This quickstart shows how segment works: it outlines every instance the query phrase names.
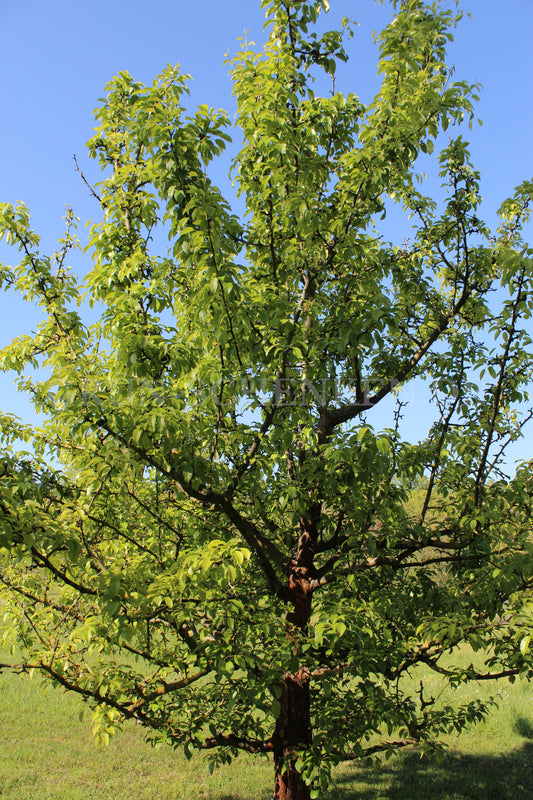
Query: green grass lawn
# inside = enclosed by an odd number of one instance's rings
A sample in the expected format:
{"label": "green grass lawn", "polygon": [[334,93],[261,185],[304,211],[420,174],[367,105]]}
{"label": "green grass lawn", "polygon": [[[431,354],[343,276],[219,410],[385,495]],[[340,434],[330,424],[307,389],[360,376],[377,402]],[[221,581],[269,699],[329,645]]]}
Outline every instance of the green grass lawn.
{"label": "green grass lawn", "polygon": [[[190,762],[168,748],[154,749],[144,742],[142,729],[130,724],[105,748],[96,748],[91,736],[90,711],[81,723],[78,715],[84,706],[78,699],[55,689],[44,690],[40,682],[5,673],[0,676],[0,798],[9,800],[166,800],[269,800],[272,787],[272,766],[268,761],[244,757],[210,776],[201,755]],[[335,787],[327,800],[515,800],[533,800],[533,692],[530,684],[501,682],[498,686],[481,684],[450,693],[455,700],[463,702],[477,693],[484,695],[500,693],[499,706],[485,723],[455,739],[449,739],[449,754],[440,762],[429,761],[415,752],[403,753],[378,769],[356,765],[343,765],[337,770]]]}

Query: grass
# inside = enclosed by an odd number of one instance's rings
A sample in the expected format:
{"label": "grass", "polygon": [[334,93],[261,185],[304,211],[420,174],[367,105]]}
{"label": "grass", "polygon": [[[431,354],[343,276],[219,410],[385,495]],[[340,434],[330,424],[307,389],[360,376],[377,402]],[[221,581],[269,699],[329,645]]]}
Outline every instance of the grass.
{"label": "grass", "polygon": [[[235,767],[210,775],[200,755],[189,762],[181,755],[168,748],[155,749],[143,741],[143,730],[131,723],[104,748],[96,747],[91,733],[90,712],[77,697],[49,687],[45,690],[38,679],[33,680],[5,673],[0,676],[0,798],[7,800],[135,800],[180,800],[186,798],[193,800],[246,800],[250,798],[267,798],[271,766],[265,762],[254,763],[251,759],[245,759],[245,769],[239,769],[238,792],[235,786]],[[81,709],[86,709],[86,716],[80,723],[79,716]]]}
{"label": "grass", "polygon": [[[183,800],[267,800],[272,794],[272,765],[266,761],[244,757],[210,776],[201,756],[188,760],[168,748],[154,749],[144,742],[142,729],[130,724],[104,750],[95,746],[91,736],[90,714],[80,723],[81,701],[56,689],[43,689],[41,682],[3,673],[0,677],[0,799],[10,800]],[[465,702],[477,694],[485,696],[499,692],[499,705],[488,720],[460,737],[449,739],[449,753],[439,762],[424,760],[415,752],[404,753],[376,768],[347,764],[337,769],[335,786],[326,800],[516,800],[533,800],[533,698],[530,685],[519,682],[511,684],[505,681],[496,686],[485,683],[462,688],[448,695],[453,702]],[[440,687],[435,683],[427,691],[438,692]]]}

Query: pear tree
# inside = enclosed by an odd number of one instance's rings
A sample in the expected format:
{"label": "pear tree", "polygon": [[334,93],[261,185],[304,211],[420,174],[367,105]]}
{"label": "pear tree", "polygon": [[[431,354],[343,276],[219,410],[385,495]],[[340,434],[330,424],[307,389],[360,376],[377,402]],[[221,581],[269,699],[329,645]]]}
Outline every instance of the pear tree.
{"label": "pear tree", "polygon": [[[477,700],[453,708],[437,703],[423,684],[434,673],[451,685],[533,673],[530,639],[533,575],[531,463],[513,464],[506,452],[525,433],[532,368],[533,261],[524,237],[533,187],[527,180],[503,204],[495,231],[482,220],[480,176],[472,164],[461,125],[473,118],[476,88],[456,79],[445,55],[458,16],[440,2],[392,0],[390,22],[378,36],[380,87],[371,105],[334,87],[335,68],[349,57],[350,21],[326,33],[315,25],[328,0],[263,0],[269,37],[261,50],[245,42],[230,63],[238,116],[202,106],[192,112],[187,105],[187,76],[170,66],[148,86],[122,72],[108,84],[87,149],[103,173],[92,189],[99,216],[90,229],[85,276],[67,267],[78,241],[72,212],[56,253],[44,255],[24,204],[0,206],[0,235],[16,252],[15,265],[0,267],[0,283],[42,309],[37,331],[13,340],[1,353],[2,370],[14,370],[45,421],[33,427],[4,412],[0,419],[0,581],[3,669],[36,673],[83,698],[94,709],[95,731],[104,742],[128,719],[144,725],[149,740],[207,754],[212,768],[243,751],[272,758],[275,800],[306,800],[325,794],[335,764],[415,746],[431,752],[446,734],[484,717],[486,706]],[[213,164],[223,158],[231,135],[236,144],[232,173],[239,199],[230,201],[213,180]],[[443,188],[429,197],[419,179],[421,157],[435,162]],[[404,242],[388,242],[383,218],[392,207],[405,218]],[[410,401],[421,421],[416,437],[404,435],[405,386],[418,386]],[[478,653],[467,668],[453,659],[459,649]],[[422,429],[430,397],[434,414]],[[408,675],[423,676],[416,692]]]}

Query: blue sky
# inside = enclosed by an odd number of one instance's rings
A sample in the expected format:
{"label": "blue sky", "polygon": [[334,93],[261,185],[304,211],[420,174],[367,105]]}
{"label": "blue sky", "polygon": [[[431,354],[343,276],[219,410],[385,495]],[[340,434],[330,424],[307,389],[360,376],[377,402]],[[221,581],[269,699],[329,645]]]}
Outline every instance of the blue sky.
{"label": "blue sky", "polygon": [[[24,201],[31,210],[34,227],[43,237],[43,249],[52,250],[61,232],[65,205],[71,206],[84,223],[97,215],[98,211],[74,168],[73,153],[82,167],[98,179],[83,147],[93,131],[92,112],[104,92],[105,83],[120,70],[127,70],[137,79],[147,83],[169,63],[180,63],[184,72],[192,74],[190,105],[204,103],[234,111],[228,67],[223,65],[225,53],[234,53],[244,33],[259,44],[264,38],[259,0],[154,0],[149,4],[135,0],[94,0],[90,3],[61,0],[0,0],[0,79],[3,117],[0,129],[0,202]],[[531,32],[533,28],[533,1],[527,0],[464,0],[460,7],[471,15],[463,20],[449,49],[449,62],[456,65],[456,78],[484,84],[477,112],[484,124],[467,131],[474,163],[481,172],[485,219],[492,224],[499,204],[521,180],[533,177],[532,132],[533,128]],[[370,39],[372,31],[386,23],[392,13],[388,2],[379,5],[371,0],[331,0],[331,24],[343,14],[361,23],[356,36],[349,45],[352,59],[338,74],[337,89],[355,91],[367,102],[377,87],[376,62]],[[29,331],[38,317],[10,295],[0,295],[0,348],[13,336]],[[10,376],[0,376],[0,408],[31,420],[28,406],[15,395]],[[77,258],[76,270],[84,271],[84,259]],[[399,242],[407,234],[398,231]]]}

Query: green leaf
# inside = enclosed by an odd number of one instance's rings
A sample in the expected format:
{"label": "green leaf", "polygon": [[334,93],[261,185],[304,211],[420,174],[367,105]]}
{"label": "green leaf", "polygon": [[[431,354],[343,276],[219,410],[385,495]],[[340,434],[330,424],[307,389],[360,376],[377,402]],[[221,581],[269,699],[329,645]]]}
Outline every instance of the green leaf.
{"label": "green leaf", "polygon": [[270,712],[273,718],[277,720],[278,719],[281,712],[281,706],[278,700],[274,698],[271,702],[270,708]]}

